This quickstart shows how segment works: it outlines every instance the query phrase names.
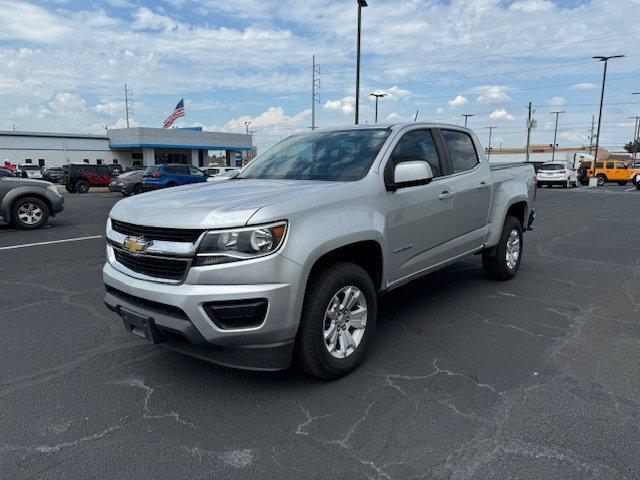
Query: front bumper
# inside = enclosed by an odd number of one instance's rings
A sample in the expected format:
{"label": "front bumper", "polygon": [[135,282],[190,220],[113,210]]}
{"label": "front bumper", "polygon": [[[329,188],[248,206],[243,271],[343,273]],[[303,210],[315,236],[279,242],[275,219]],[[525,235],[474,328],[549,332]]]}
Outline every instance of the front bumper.
{"label": "front bumper", "polygon": [[[104,300],[108,308],[122,316],[124,311],[131,311],[143,317],[151,318],[160,331],[178,332],[178,335],[168,335],[162,343],[178,351],[222,365],[246,369],[269,370],[285,369],[290,365],[301,307],[299,288],[302,270],[300,266],[280,255],[275,255],[246,266],[243,262],[225,267],[192,267],[183,284],[164,284],[132,277],[115,269],[110,263],[105,264],[103,271],[104,282],[107,288]],[[261,324],[247,328],[220,328],[205,311],[204,305],[213,302],[251,301],[256,299],[267,300],[266,313]],[[241,277],[257,282],[248,285],[237,282]],[[276,283],[269,281],[273,275],[280,280]]]}

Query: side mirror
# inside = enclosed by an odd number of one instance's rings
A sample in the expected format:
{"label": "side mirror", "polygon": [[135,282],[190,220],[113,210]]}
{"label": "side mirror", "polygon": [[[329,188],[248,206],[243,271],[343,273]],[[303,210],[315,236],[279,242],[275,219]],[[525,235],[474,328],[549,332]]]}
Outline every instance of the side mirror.
{"label": "side mirror", "polygon": [[393,172],[393,182],[387,186],[387,190],[394,191],[400,188],[428,184],[433,178],[433,173],[429,163],[423,160],[414,160],[410,161],[404,161],[395,165]]}

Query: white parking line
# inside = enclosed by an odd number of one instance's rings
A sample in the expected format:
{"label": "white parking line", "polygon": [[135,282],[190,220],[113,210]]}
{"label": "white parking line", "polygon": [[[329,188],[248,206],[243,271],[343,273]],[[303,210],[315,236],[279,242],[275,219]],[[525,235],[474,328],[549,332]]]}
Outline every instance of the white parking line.
{"label": "white parking line", "polygon": [[636,187],[631,187],[633,188],[625,189],[625,191],[631,191],[636,189]]}
{"label": "white parking line", "polygon": [[95,236],[90,236],[67,239],[42,242],[26,244],[14,245],[10,246],[0,247],[0,251],[38,246],[55,244],[81,241],[102,238],[104,237],[101,235],[97,235]]}

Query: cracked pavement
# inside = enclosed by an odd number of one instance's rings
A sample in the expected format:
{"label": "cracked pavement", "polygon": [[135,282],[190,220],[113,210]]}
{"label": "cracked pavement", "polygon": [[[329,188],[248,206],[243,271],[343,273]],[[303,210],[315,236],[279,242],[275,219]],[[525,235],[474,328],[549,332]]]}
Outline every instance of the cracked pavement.
{"label": "cracked pavement", "polygon": [[[467,259],[383,296],[377,334],[365,363],[355,373],[334,382],[321,382],[296,372],[260,373],[226,369],[147,344],[125,333],[119,320],[102,305],[101,267],[104,257],[103,239],[0,252],[0,426],[0,479],[146,478],[439,479],[639,479],[640,473],[640,193],[613,186],[597,190],[542,189],[538,195],[536,229],[525,236],[524,259],[517,279],[502,284],[485,279],[478,257]],[[0,246],[101,234],[109,207],[120,198],[117,194],[66,195],[67,209],[41,232],[17,232],[6,226],[0,227]]]}

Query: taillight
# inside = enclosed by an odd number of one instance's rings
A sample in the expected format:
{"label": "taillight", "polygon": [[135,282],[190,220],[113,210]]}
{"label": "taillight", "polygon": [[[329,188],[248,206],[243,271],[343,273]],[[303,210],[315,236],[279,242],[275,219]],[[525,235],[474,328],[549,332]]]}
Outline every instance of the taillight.
{"label": "taillight", "polygon": [[561,170],[560,169],[559,173],[563,174],[567,172],[565,170]]}
{"label": "taillight", "polygon": [[153,174],[152,177],[158,179],[163,177],[164,175],[165,174],[157,173],[155,174]]}

